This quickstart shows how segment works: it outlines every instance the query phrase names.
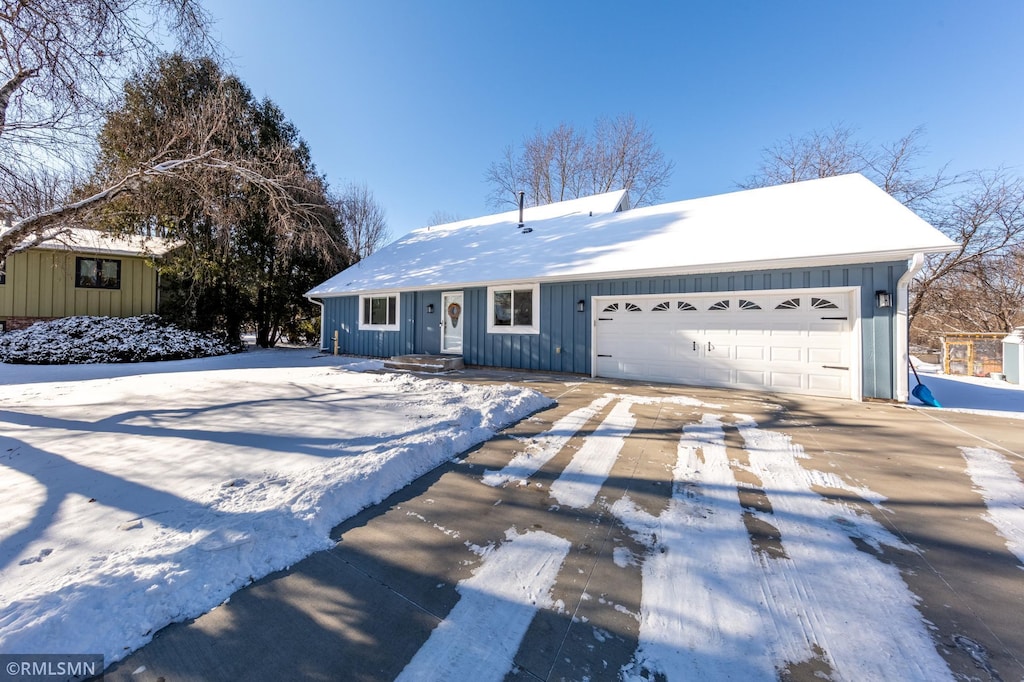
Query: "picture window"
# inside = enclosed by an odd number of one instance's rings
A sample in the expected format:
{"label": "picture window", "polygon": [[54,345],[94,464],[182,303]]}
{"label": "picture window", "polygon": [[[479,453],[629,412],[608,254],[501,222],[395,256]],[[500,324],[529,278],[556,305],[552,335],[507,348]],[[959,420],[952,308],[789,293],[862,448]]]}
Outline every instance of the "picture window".
{"label": "picture window", "polygon": [[539,333],[539,285],[533,284],[492,287],[488,289],[488,333],[510,333],[514,334],[525,333],[530,334]]}
{"label": "picture window", "polygon": [[359,329],[364,330],[372,330],[395,331],[399,329],[399,295],[370,295],[361,297],[361,313]]}
{"label": "picture window", "polygon": [[115,290],[121,288],[121,261],[116,259],[106,259],[98,258],[76,257],[76,276],[75,280],[77,288],[110,289]]}

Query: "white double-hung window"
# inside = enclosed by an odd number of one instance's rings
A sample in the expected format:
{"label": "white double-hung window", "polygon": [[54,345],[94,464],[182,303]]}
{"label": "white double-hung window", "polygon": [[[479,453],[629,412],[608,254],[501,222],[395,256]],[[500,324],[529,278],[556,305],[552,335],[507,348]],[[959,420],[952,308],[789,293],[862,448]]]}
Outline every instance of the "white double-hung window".
{"label": "white double-hung window", "polygon": [[539,333],[539,285],[535,283],[488,287],[488,333],[535,334]]}
{"label": "white double-hung window", "polygon": [[399,330],[399,306],[400,298],[396,293],[387,295],[360,295],[360,306],[361,310],[359,328],[361,330],[394,331]]}

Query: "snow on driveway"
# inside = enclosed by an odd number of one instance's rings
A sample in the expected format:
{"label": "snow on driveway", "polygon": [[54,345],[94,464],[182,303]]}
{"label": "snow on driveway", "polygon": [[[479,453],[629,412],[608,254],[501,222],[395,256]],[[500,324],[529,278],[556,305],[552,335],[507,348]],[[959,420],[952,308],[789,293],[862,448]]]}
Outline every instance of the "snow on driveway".
{"label": "snow on driveway", "polygon": [[631,412],[631,404],[627,401],[620,401],[596,430],[586,440],[559,477],[550,487],[550,493],[560,504],[579,509],[585,509],[593,503],[616,461],[627,437],[635,426],[636,421]]}
{"label": "snow on driveway", "polygon": [[961,450],[967,463],[967,470],[976,488],[984,498],[987,510],[985,517],[1005,540],[1010,551],[1024,564],[1024,483],[1018,478],[1006,457],[991,449],[978,447],[962,447]]}
{"label": "snow on driveway", "polygon": [[[721,415],[704,414],[700,424],[684,427],[679,444],[672,499],[657,518],[637,508],[626,495],[611,510],[650,552],[643,560],[639,647],[633,662],[622,671],[624,680],[646,680],[660,674],[669,679],[771,679],[788,666],[814,660],[830,671],[829,679],[874,679],[927,680],[953,679],[915,606],[916,600],[895,567],[858,549],[850,538],[855,537],[876,548],[883,544],[906,549],[905,544],[871,519],[847,505],[826,500],[811,488],[827,474],[805,470],[797,461],[803,450],[782,434],[761,429],[748,416],[736,415],[734,424],[744,440],[750,471],[761,480],[772,513],[756,512],[761,522],[778,528],[781,545],[770,552],[753,547],[743,519],[754,512],[741,506],[737,481],[727,455]],[[860,493],[833,476],[830,486]]]}
{"label": "snow on driveway", "polygon": [[484,559],[472,577],[459,583],[460,600],[442,623],[436,627],[429,638],[398,677],[398,682],[410,682],[416,680],[472,680],[482,682],[503,680],[511,668],[521,641],[538,609],[554,607],[551,589],[570,547],[570,541],[543,531],[531,531],[521,534],[510,528],[504,542],[496,549],[489,547],[484,550]]}
{"label": "snow on driveway", "polygon": [[552,403],[536,391],[508,386],[471,386],[404,375],[370,375],[344,371],[338,358],[321,358],[306,351],[265,351],[221,358],[141,365],[130,375],[124,366],[32,367],[0,366],[0,496],[5,522],[0,534],[0,652],[102,652],[108,665],[147,642],[164,625],[204,613],[246,584],[332,544],[327,534],[337,523],[394,492],[432,468],[492,436],[498,430]]}
{"label": "snow on driveway", "polygon": [[[782,635],[792,642],[803,642],[809,649],[803,658],[787,658],[788,662],[810,659],[815,647],[824,651],[829,665],[839,672],[841,678],[853,680],[886,679],[934,681],[953,678],[928,633],[926,624],[915,607],[917,599],[901,578],[898,567],[882,560],[880,545],[912,550],[871,517],[842,502],[827,499],[814,491],[814,485],[821,480],[821,471],[811,475],[796,461],[804,456],[802,447],[791,442],[787,435],[759,428],[750,416],[736,415],[736,425],[743,438],[753,473],[761,479],[772,506],[771,520],[777,525],[787,557],[763,562],[767,598],[780,613],[774,620]],[[827,487],[857,493],[833,474]],[[854,537],[879,552],[877,557],[856,547]]]}
{"label": "snow on driveway", "polygon": [[497,487],[511,480],[521,480],[533,475],[561,450],[582,427],[612,400],[612,396],[606,396],[593,401],[590,405],[575,410],[555,422],[549,430],[534,438],[530,439],[525,450],[517,454],[508,465],[499,471],[486,471],[483,476],[483,482],[490,486]]}
{"label": "snow on driveway", "polygon": [[[835,680],[890,679],[931,681],[953,678],[916,606],[918,600],[893,564],[882,557],[882,546],[914,550],[855,506],[819,495],[818,486],[845,491],[869,503],[880,504],[885,499],[867,488],[850,486],[835,474],[804,468],[802,448],[784,434],[763,429],[748,415],[721,416],[695,400],[700,417],[680,430],[672,497],[657,516],[641,509],[626,494],[611,506],[611,512],[647,551],[640,559],[642,584],[638,647],[632,661],[619,672],[624,680],[682,680],[773,679],[794,666],[810,665]],[[592,438],[603,436],[593,448],[618,454],[622,446],[617,437],[633,428],[631,405],[658,400],[623,395],[568,465],[558,481],[587,480],[590,488],[600,489],[610,469],[607,456],[581,456]],[[737,469],[760,480],[765,502],[755,510],[744,504],[742,495],[751,493],[751,484],[737,481]],[[778,532],[777,544],[769,546],[753,539],[747,525],[748,517]],[[741,439],[747,463],[731,461],[726,445],[725,429],[736,431]],[[563,438],[565,423],[584,428],[575,412],[554,425]],[[484,482],[516,479],[489,473]],[[551,485],[551,496],[564,504],[564,494]],[[462,644],[467,647],[475,638],[468,633]],[[550,432],[537,438],[550,445]],[[616,565],[630,563],[617,556]],[[547,563],[562,560],[560,553]]]}

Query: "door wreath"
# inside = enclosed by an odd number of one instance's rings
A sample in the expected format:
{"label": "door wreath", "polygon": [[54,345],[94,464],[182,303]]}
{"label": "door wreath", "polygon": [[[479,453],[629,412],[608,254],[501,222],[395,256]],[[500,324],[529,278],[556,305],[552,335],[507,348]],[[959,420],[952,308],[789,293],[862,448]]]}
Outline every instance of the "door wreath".
{"label": "door wreath", "polygon": [[447,308],[447,313],[452,322],[453,329],[457,327],[458,321],[461,314],[461,307],[458,303],[452,302]]}

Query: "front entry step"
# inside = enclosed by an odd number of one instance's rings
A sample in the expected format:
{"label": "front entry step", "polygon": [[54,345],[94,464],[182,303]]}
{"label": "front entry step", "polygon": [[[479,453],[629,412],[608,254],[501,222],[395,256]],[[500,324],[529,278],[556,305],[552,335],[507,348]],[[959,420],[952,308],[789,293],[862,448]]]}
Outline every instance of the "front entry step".
{"label": "front entry step", "polygon": [[384,367],[388,369],[395,369],[424,372],[437,373],[461,369],[465,368],[463,356],[414,354],[412,355],[396,356],[384,361]]}

